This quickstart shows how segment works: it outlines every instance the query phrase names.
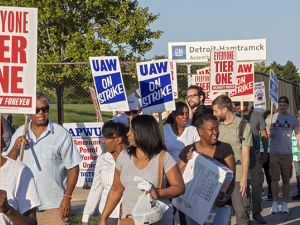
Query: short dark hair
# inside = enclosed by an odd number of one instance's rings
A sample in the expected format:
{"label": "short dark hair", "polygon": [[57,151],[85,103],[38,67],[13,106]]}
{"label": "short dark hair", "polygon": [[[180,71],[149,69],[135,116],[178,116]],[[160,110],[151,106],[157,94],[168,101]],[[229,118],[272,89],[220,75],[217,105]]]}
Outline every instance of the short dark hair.
{"label": "short dark hair", "polygon": [[[146,154],[148,159],[152,159],[155,155],[159,154],[161,150],[166,149],[162,139],[160,131],[157,123],[154,117],[150,115],[139,115],[135,117],[134,117],[131,122],[131,127],[136,145]],[[136,156],[136,147],[130,146],[127,150],[127,152],[131,157],[132,155]]]}
{"label": "short dark hair", "polygon": [[181,107],[187,107],[187,105],[183,102],[178,101],[178,102],[175,103],[175,110],[170,113],[166,120],[167,124],[169,124],[174,123],[175,119],[173,115],[173,113],[176,114],[177,114],[177,113]]}
{"label": "short dark hair", "polygon": [[195,112],[196,118],[197,118],[196,123],[197,131],[200,128],[202,128],[202,126],[206,121],[213,120],[215,121],[216,120],[215,117],[207,112],[207,108],[203,105],[202,105],[198,106],[198,107]]}
{"label": "short dark hair", "polygon": [[289,104],[289,99],[285,96],[281,96],[280,98],[279,96],[278,103],[280,103],[281,102]]}
{"label": "short dark hair", "polygon": [[196,89],[197,91],[198,96],[200,97],[202,94],[203,98],[202,102],[205,102],[206,97],[205,92],[204,92],[202,87],[195,85],[190,85],[188,88],[188,90],[192,89]]}
{"label": "short dark hair", "polygon": [[215,99],[213,100],[212,105],[212,106],[217,105],[219,109],[223,109],[225,107],[230,111],[232,111],[232,102],[230,98],[228,96],[224,95],[221,95],[219,96]]}
{"label": "short dark hair", "polygon": [[103,136],[108,138],[111,139],[119,137],[123,138],[122,139],[122,143],[127,144],[128,142],[127,137],[128,129],[124,124],[111,120],[109,120],[103,125],[102,130]]}
{"label": "short dark hair", "polygon": [[263,113],[263,117],[266,121],[267,116],[272,113],[270,112],[272,111],[268,110]]}

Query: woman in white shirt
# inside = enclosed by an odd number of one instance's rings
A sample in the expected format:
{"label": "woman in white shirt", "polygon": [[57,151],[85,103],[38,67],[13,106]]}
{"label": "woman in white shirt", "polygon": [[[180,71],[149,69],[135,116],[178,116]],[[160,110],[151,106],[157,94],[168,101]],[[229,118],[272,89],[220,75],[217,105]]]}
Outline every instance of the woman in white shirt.
{"label": "woman in white shirt", "polygon": [[[186,123],[189,119],[189,112],[188,108],[186,104],[182,102],[176,102],[176,110],[171,113],[167,119],[168,124],[163,127],[164,129],[165,144],[167,149],[167,152],[170,153],[177,163],[179,162],[179,155],[184,147],[200,140],[199,134],[198,133],[196,127]],[[179,211],[179,217],[181,225],[186,225],[185,215]]]}
{"label": "woman in white shirt", "polygon": [[[104,124],[102,129],[103,135],[103,141],[102,141],[104,149],[106,152],[98,157],[95,169],[95,175],[84,210],[82,220],[82,225],[88,225],[90,217],[99,203],[99,215],[100,219],[104,208],[106,201],[108,193],[112,185],[114,176],[115,166],[115,162],[119,154],[122,150],[127,148],[127,136],[128,128],[123,124],[125,120],[125,124],[129,125],[130,121],[129,117],[124,114],[116,114],[113,119],[109,121]],[[107,221],[107,225],[118,225],[118,220],[120,208],[120,201],[115,210],[111,214]]]}

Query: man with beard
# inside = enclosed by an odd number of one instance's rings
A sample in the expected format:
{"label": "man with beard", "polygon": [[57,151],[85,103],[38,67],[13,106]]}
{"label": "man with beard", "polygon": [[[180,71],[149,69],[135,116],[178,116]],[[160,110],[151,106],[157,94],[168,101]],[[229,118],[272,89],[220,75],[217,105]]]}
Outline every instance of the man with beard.
{"label": "man with beard", "polygon": [[[206,98],[205,93],[203,90],[203,88],[196,85],[190,85],[188,89],[186,97],[185,95],[186,104],[188,105],[189,109],[189,119],[187,123],[192,125],[195,126],[196,126],[196,119],[195,112],[197,109],[199,105],[203,105],[205,101]],[[207,112],[212,115],[213,115],[213,111],[211,108],[207,108]]]}
{"label": "man with beard", "polygon": [[237,224],[251,224],[249,215],[251,198],[250,197],[250,178],[249,169],[250,159],[249,155],[252,144],[252,136],[251,129],[249,124],[247,124],[243,133],[243,139],[241,144],[239,133],[239,125],[242,119],[238,117],[232,112],[233,108],[231,99],[227,96],[223,95],[219,95],[212,103],[213,111],[214,116],[220,121],[219,126],[219,136],[218,140],[220,141],[229,143],[232,147],[235,156],[236,162],[236,181],[234,190],[232,194],[232,202],[235,213],[236,219]]}

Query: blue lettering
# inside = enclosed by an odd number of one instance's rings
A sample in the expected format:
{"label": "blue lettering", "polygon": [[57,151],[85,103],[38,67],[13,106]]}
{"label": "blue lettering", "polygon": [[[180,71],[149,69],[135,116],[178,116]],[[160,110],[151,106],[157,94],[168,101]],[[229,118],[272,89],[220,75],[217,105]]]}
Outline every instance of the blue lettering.
{"label": "blue lettering", "polygon": [[149,75],[156,74],[157,74],[157,72],[154,64],[150,64],[150,71]]}
{"label": "blue lettering", "polygon": [[111,60],[106,60],[106,63],[109,70],[112,71],[112,68],[115,72],[116,70],[116,59],[109,59]]}
{"label": "blue lettering", "polygon": [[148,69],[147,65],[140,65],[140,72],[142,76],[146,76],[148,73]]}
{"label": "blue lettering", "polygon": [[83,128],[83,130],[86,136],[92,136],[92,128]]}
{"label": "blue lettering", "polygon": [[156,66],[159,73],[162,73],[162,69],[165,74],[167,71],[168,62],[166,61],[164,62],[156,63]]}
{"label": "blue lettering", "polygon": [[80,133],[82,133],[82,129],[80,128],[75,128],[77,135],[75,136],[80,136]]}
{"label": "blue lettering", "polygon": [[107,68],[104,60],[101,60],[101,71],[108,71],[108,69]]}
{"label": "blue lettering", "polygon": [[99,70],[99,64],[98,60],[92,60],[93,68],[97,73]]}
{"label": "blue lettering", "polygon": [[[97,136],[101,136],[102,132],[101,133],[101,128],[97,128],[93,128],[95,132],[96,137]],[[98,135],[97,129],[99,130],[99,134]]]}
{"label": "blue lettering", "polygon": [[71,129],[70,127],[69,132],[72,136],[75,136],[74,132],[72,128]]}

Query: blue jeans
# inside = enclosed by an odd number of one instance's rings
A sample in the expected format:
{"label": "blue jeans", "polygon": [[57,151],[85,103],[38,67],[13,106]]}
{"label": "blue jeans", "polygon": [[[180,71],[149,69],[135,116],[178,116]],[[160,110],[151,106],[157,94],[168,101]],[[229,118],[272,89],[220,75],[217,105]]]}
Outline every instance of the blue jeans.
{"label": "blue jeans", "polygon": [[294,165],[296,173],[297,184],[298,194],[300,194],[300,162],[294,161]]}

